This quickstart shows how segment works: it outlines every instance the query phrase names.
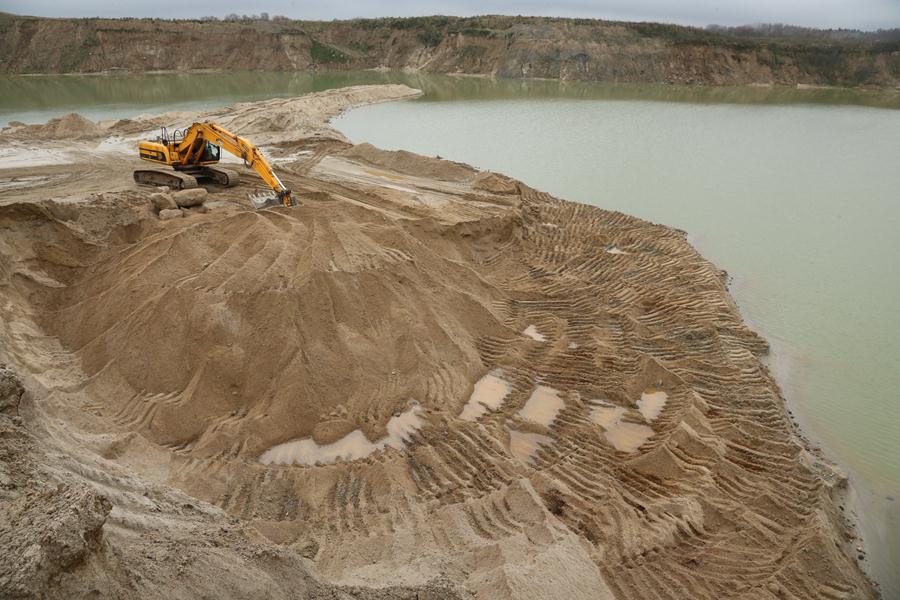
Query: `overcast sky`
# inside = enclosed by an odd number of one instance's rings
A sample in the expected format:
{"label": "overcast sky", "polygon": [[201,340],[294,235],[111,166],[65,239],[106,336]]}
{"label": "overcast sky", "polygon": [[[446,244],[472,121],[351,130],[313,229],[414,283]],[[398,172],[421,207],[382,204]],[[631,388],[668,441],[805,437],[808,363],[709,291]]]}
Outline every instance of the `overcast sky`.
{"label": "overcast sky", "polygon": [[0,0],[0,11],[43,16],[125,16],[179,18],[200,16],[267,12],[271,15],[281,14],[292,18],[324,20],[382,16],[508,14],[570,16],[639,21],[656,21],[703,26],[710,24],[736,25],[769,22],[777,22],[804,26],[872,29],[900,27],[900,0],[567,0],[552,2],[533,0],[258,0],[251,2],[236,0],[196,0],[192,2],[180,0],[9,0]]}

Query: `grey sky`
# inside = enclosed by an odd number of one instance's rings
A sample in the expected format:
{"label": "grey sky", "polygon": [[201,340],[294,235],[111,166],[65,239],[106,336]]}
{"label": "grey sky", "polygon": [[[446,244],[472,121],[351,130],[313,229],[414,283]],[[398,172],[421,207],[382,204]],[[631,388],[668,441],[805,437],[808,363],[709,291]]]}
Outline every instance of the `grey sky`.
{"label": "grey sky", "polygon": [[567,0],[556,2],[529,0],[259,0],[252,2],[229,0],[187,2],[182,0],[6,0],[0,0],[0,11],[45,16],[151,16],[172,18],[266,12],[272,15],[281,14],[294,18],[327,20],[378,16],[509,14],[591,17],[608,19],[668,22],[703,26],[712,23],[732,25],[766,22],[778,22],[804,26],[872,29],[900,27],[900,0]]}

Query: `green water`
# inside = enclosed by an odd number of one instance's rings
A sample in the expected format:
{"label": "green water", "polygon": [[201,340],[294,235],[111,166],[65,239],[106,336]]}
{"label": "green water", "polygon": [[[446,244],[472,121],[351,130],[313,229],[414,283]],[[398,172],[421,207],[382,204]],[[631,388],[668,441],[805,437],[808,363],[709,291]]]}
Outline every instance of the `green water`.
{"label": "green water", "polygon": [[382,83],[404,83],[426,91],[425,103],[470,100],[537,99],[650,100],[662,102],[747,104],[786,104],[807,103],[900,108],[900,92],[858,92],[834,89],[799,90],[782,88],[705,88],[651,85],[603,85],[535,80],[496,80],[472,77],[426,76],[393,72],[308,72],[215,72],[88,75],[0,76],[0,127],[13,120],[29,123],[39,123],[74,111],[94,120],[125,118],[144,113],[153,114],[170,110],[200,110],[220,107],[229,103],[295,95],[350,85]]}
{"label": "green water", "polygon": [[611,85],[364,73],[224,73],[0,78],[0,121],[39,122],[74,110],[96,120],[174,109],[211,108],[232,102],[295,94],[359,83],[403,82],[427,92],[421,100],[367,107],[352,111],[335,123],[353,141],[437,155],[506,173],[558,196],[618,210],[685,229],[700,251],[734,276],[732,289],[748,321],[774,345],[773,367],[795,413],[812,438],[848,470],[860,498],[856,504],[870,552],[869,562],[888,599],[900,595],[900,394],[900,109],[900,94],[772,88],[682,88],[669,86]]}

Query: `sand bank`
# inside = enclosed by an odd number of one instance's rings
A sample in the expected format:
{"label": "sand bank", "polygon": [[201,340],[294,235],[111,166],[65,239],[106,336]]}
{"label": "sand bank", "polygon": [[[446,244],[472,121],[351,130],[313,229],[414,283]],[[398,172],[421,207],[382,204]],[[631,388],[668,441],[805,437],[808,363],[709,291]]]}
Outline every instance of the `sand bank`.
{"label": "sand bank", "polygon": [[[64,518],[63,502],[23,481],[59,483],[92,508],[82,526],[89,539],[72,559],[49,554],[50,575],[32,585],[52,597],[100,588],[133,598],[160,592],[175,598],[205,593],[393,598],[871,598],[875,594],[851,556],[836,499],[843,479],[797,441],[777,386],[761,362],[768,345],[742,323],[719,270],[690,247],[681,232],[614,212],[559,200],[501,175],[446,161],[350,144],[324,121],[356,103],[415,97],[414,89],[381,85],[240,105],[204,114],[180,113],[74,128],[56,122],[49,130],[17,127],[0,135],[40,151],[65,147],[78,166],[38,166],[0,171],[1,360],[13,365],[27,388],[13,426],[24,443],[9,451],[31,470],[0,507],[7,524],[23,510]],[[149,194],[129,181],[137,161],[102,141],[209,117],[266,146],[286,183],[300,195],[300,208],[252,211],[245,195],[261,184],[247,172],[238,187],[211,191],[206,211],[163,222],[149,209]]]}

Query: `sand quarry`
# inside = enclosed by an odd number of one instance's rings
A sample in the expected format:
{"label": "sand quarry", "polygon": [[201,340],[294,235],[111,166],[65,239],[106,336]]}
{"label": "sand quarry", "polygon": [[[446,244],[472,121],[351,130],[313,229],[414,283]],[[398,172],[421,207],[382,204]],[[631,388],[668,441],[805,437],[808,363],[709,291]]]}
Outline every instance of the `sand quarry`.
{"label": "sand quarry", "polygon": [[[0,413],[0,596],[11,597],[434,599],[811,599],[875,598],[876,592],[856,564],[855,546],[839,505],[845,477],[800,443],[764,361],[768,344],[744,325],[726,289],[726,275],[692,249],[682,232],[621,214],[557,199],[503,176],[447,161],[349,143],[326,122],[352,105],[416,97],[406,86],[370,86],[232,106],[207,113],[178,113],[96,124],[73,115],[38,126],[13,125],[0,138]],[[151,189],[133,184],[137,138],[208,118],[259,143],[303,205],[254,211],[245,197],[263,183],[236,160],[224,164],[242,172],[238,187],[210,190],[205,203],[162,221],[150,205]]]}

